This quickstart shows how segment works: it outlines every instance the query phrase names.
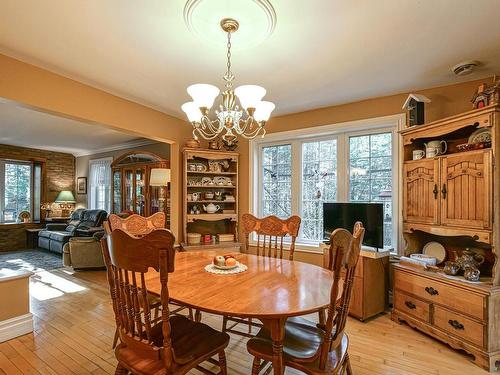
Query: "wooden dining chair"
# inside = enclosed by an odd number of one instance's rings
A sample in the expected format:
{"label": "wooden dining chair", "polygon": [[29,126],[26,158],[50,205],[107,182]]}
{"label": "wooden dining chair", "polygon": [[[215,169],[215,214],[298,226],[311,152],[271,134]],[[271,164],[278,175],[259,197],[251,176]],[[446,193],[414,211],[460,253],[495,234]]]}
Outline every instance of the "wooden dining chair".
{"label": "wooden dining chair", "polygon": [[[148,217],[144,217],[138,214],[134,214],[124,217],[114,214],[110,214],[104,224],[105,231],[109,234],[116,229],[120,229],[132,236],[139,237],[146,235],[157,229],[165,229],[166,225],[166,214],[163,212],[158,212]],[[156,296],[148,295],[148,300],[155,319],[159,318],[161,302]],[[170,311],[171,314],[177,315],[183,310],[188,309],[188,315],[191,320],[193,320],[193,314],[192,309],[175,303],[170,302],[173,305],[178,307]],[[118,332],[115,332],[115,334],[112,346],[114,349],[118,340]]]}
{"label": "wooden dining chair", "polygon": [[[344,229],[336,229],[331,236],[331,243],[333,279],[326,323],[324,329],[319,328],[315,323],[300,317],[289,318],[285,324],[285,334],[283,344],[283,355],[284,365],[298,370],[307,374],[352,374],[348,351],[348,336],[344,331],[346,326],[349,304],[351,296],[355,270],[365,230],[360,222],[355,224],[354,231],[354,236],[348,231]],[[247,349],[254,357],[252,369],[252,375],[256,375],[272,361],[273,349],[273,342],[267,329],[262,328],[256,336],[248,341]]]}
{"label": "wooden dining chair", "polygon": [[[284,238],[290,236],[289,254],[289,260],[293,260],[296,239],[300,230],[301,218],[298,216],[292,216],[287,219],[281,219],[275,216],[268,216],[264,218],[258,218],[250,214],[246,213],[242,215],[243,234],[245,238],[244,247],[244,252],[249,254],[250,248],[250,234],[255,233],[257,239],[256,248],[256,255],[283,259],[284,253]],[[235,317],[223,316],[223,332],[228,332],[247,337],[254,337],[251,333],[252,326],[261,327],[262,325],[254,322],[250,319],[243,319]],[[240,331],[234,329],[239,323],[248,324],[248,333]],[[234,323],[229,327],[227,327],[228,321]]]}
{"label": "wooden dining chair", "polygon": [[[121,343],[115,348],[115,355],[118,362],[115,374],[139,374],[143,375],[164,374],[178,375],[185,374],[195,367],[206,374],[216,374],[200,365],[207,361],[218,366],[220,370],[217,374],[227,375],[225,349],[229,342],[229,336],[225,333],[219,332],[204,324],[192,321],[185,317],[169,315],[169,300],[168,281],[169,273],[174,272],[174,237],[169,230],[155,230],[141,238],[131,236],[119,229],[113,231],[101,240],[106,267],[115,320]],[[152,269],[159,273],[161,288],[160,300],[162,304],[160,321],[156,324],[152,321],[150,308],[147,302],[148,294],[147,274]],[[218,360],[214,359],[217,354]]]}
{"label": "wooden dining chair", "polygon": [[[327,269],[333,271],[334,261],[334,255],[331,250],[332,250],[332,247],[329,247],[328,250],[327,257],[328,258],[324,260],[324,262],[323,266]],[[318,318],[319,322],[318,325],[320,328],[324,328],[326,323],[326,314],[327,310],[326,309],[324,310],[320,310],[318,313]],[[362,227],[362,223],[358,221],[359,222],[356,222],[353,228],[353,233],[357,233],[356,232],[361,224],[361,228]]]}

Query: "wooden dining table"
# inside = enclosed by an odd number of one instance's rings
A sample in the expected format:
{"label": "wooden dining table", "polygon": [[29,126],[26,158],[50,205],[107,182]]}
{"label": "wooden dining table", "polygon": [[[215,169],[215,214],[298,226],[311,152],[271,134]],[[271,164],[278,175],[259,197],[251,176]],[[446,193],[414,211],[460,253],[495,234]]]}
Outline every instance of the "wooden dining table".
{"label": "wooden dining table", "polygon": [[[235,274],[214,274],[206,271],[205,266],[211,263],[214,256],[224,254],[224,250],[216,251],[178,252],[175,256],[175,271],[169,275],[168,287],[171,300],[194,309],[215,314],[235,317],[259,319],[270,332],[273,342],[273,364],[274,374],[284,374],[283,354],[284,326],[287,318],[316,312],[327,307],[330,301],[330,294],[333,278],[332,272],[324,268],[306,263],[240,253],[234,254],[237,260],[248,267],[246,271]],[[161,290],[159,274],[150,270],[145,277],[149,292],[160,295]]]}

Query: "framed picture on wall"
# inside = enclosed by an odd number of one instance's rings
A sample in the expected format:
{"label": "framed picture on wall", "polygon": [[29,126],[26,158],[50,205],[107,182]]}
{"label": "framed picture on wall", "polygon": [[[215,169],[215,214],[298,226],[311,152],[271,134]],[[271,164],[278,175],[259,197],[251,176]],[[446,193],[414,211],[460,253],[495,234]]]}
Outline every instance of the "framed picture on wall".
{"label": "framed picture on wall", "polygon": [[76,190],[77,194],[87,194],[87,178],[85,177],[78,177],[77,179],[77,183]]}

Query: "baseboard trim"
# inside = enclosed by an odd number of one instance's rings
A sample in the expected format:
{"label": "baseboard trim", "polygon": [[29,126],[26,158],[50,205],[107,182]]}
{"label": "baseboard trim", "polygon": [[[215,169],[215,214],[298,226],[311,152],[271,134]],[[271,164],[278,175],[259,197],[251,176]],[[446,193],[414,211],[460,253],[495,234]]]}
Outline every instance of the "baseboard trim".
{"label": "baseboard trim", "polygon": [[9,319],[8,320],[0,321],[0,343],[20,336],[24,335],[33,331],[33,317],[31,313]]}

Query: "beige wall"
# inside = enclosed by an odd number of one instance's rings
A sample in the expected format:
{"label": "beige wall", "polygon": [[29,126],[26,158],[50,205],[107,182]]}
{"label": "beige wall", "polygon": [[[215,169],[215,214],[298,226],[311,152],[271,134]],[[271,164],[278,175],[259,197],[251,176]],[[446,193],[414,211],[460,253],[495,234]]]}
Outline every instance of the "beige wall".
{"label": "beige wall", "polygon": [[30,312],[29,303],[29,277],[24,277],[3,281],[0,280],[0,301],[2,301],[2,308],[0,308],[0,322],[9,319],[27,314]]}
{"label": "beige wall", "polygon": [[[124,149],[90,155],[76,157],[76,171],[75,178],[82,177],[87,177],[87,185],[89,182],[88,178],[89,172],[89,161],[91,160],[110,157],[114,159],[128,152],[135,151],[149,151],[167,160],[170,160],[170,145],[165,143],[158,142],[156,143],[146,145],[135,148]],[[76,198],[78,207],[87,207],[88,194],[77,194]]]}
{"label": "beige wall", "polygon": [[172,191],[172,211],[178,214],[172,216],[171,229],[178,238],[181,217],[180,205],[181,201],[180,148],[185,141],[191,137],[191,127],[187,122],[150,108],[122,98],[43,69],[0,54],[0,100],[9,102],[45,112],[103,126],[139,136],[169,143],[171,147]]}

